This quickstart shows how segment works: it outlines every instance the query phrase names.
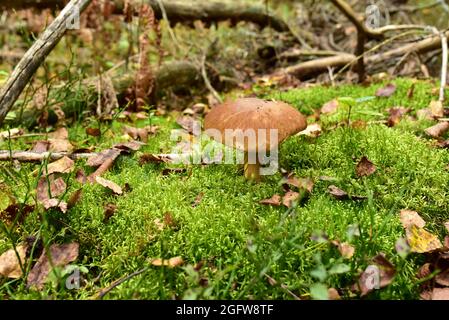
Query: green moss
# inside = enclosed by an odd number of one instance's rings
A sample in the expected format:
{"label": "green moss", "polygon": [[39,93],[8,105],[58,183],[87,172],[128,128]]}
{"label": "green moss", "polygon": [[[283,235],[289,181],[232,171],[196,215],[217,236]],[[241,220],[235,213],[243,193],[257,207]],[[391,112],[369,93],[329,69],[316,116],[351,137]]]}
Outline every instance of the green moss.
{"label": "green moss", "polygon": [[[423,257],[412,255],[403,260],[395,253],[394,243],[405,234],[398,218],[398,210],[407,208],[418,211],[428,223],[428,229],[441,237],[445,234],[441,223],[449,219],[447,200],[449,174],[445,168],[449,160],[448,151],[436,149],[421,133],[428,123],[420,121],[404,121],[393,129],[374,121],[361,130],[338,125],[346,116],[346,110],[341,110],[336,114],[322,117],[323,133],[319,138],[292,137],[283,144],[281,150],[281,165],[302,177],[312,177],[315,182],[313,193],[305,203],[290,209],[260,205],[258,201],[283,192],[279,174],[267,177],[263,183],[251,184],[244,179],[241,168],[235,165],[188,166],[185,173],[163,176],[161,172],[165,165],[149,164],[139,166],[138,161],[139,152],[131,156],[121,156],[105,177],[121,185],[129,183],[131,190],[121,196],[114,196],[99,185],[84,185],[82,200],[64,216],[38,208],[10,236],[0,235],[0,253],[11,247],[11,239],[17,244],[27,236],[40,234],[49,243],[80,242],[80,255],[76,263],[89,269],[81,289],[70,291],[60,287],[52,288],[49,284],[42,293],[25,290],[25,280],[0,280],[0,294],[11,299],[32,298],[88,298],[118,279],[148,266],[148,271],[125,282],[107,294],[105,298],[170,299],[174,297],[205,298],[231,298],[290,299],[290,295],[278,286],[272,286],[266,281],[265,273],[284,284],[297,295],[308,294],[310,286],[318,281],[311,273],[319,264],[328,268],[339,263],[347,263],[351,271],[326,278],[325,283],[336,288],[348,288],[376,254],[383,251],[397,268],[398,273],[393,283],[386,288],[372,293],[369,298],[397,299],[418,298],[419,292],[415,275]],[[402,105],[416,110],[426,107],[430,101],[432,84],[425,82],[416,84],[414,99],[407,98],[407,91],[411,84],[410,80],[400,79],[395,82],[399,89],[392,98],[376,99],[357,105],[352,112],[352,120],[378,121],[387,118],[386,108]],[[373,95],[380,84],[366,88],[350,86],[293,90],[271,96],[291,103],[308,114],[331,99],[344,96],[359,98]],[[94,146],[100,151],[121,140],[123,122],[114,121],[109,127],[102,123],[103,136],[96,138],[87,136],[80,122],[69,127],[70,137],[77,147]],[[37,165],[23,165],[14,182],[6,172],[13,170],[11,164],[3,162],[0,179],[13,188],[17,199],[24,201],[35,187],[37,179],[32,174]],[[169,152],[173,144],[170,140],[170,130],[176,127],[171,118],[154,118],[152,123],[161,126],[160,133],[151,139],[141,152]],[[311,241],[310,236],[320,229],[332,239],[351,242],[356,249],[353,259],[344,260],[332,245]],[[367,201],[337,201],[326,192],[331,183],[353,194],[367,196]],[[378,168],[370,177],[357,178],[354,167],[362,156],[367,156]],[[172,269],[150,266],[151,258],[168,258],[182,256],[186,266]],[[114,203],[118,209],[108,222],[104,222],[104,205]],[[159,229],[155,219],[162,221],[168,211],[175,222],[173,226]],[[350,238],[347,232],[349,225],[359,224],[361,233],[360,237]],[[65,200],[80,186],[72,176]],[[15,139],[10,147],[14,149],[26,148],[25,139]],[[204,265],[198,273],[191,267],[202,261]],[[204,194],[197,206],[191,205],[199,193]],[[334,177],[333,182],[320,180],[320,176]],[[85,168],[82,160],[77,165]],[[3,142],[2,149],[9,147]]]}

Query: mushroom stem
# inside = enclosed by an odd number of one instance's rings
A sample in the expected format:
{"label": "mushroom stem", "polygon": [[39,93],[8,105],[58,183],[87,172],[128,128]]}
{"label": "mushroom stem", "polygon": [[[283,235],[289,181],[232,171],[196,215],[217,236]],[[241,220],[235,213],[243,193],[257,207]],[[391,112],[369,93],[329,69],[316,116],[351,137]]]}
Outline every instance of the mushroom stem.
{"label": "mushroom stem", "polygon": [[249,163],[249,155],[246,151],[245,153],[244,168],[244,175],[246,179],[258,182],[260,181],[260,163],[256,153],[254,160],[252,157],[251,162],[254,162],[255,159],[255,163]]}

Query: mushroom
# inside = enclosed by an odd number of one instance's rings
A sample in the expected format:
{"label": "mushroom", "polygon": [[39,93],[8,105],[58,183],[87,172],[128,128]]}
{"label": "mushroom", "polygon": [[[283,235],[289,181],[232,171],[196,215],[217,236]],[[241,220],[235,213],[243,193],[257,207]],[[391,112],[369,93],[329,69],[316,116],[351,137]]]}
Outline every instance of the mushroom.
{"label": "mushroom", "polygon": [[[234,101],[227,101],[215,107],[209,112],[205,118],[204,127],[208,135],[219,142],[244,152],[244,174],[247,179],[258,181],[260,180],[260,158],[257,156],[258,152],[270,152],[276,148],[283,141],[290,136],[300,131],[304,130],[307,126],[306,118],[297,110],[288,104],[283,102],[269,101],[256,98],[242,98]],[[277,133],[276,141],[271,141],[270,130],[275,129]],[[255,139],[250,139],[244,134],[252,131],[255,135]],[[241,132],[245,137],[243,141],[236,138]],[[230,134],[235,136],[230,138]]]}

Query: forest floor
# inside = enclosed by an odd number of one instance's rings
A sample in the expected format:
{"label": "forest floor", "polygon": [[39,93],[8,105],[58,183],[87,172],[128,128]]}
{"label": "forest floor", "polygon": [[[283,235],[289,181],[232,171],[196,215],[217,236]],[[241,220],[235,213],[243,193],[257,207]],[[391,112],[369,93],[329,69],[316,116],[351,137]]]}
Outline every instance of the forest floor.
{"label": "forest floor", "polygon": [[[138,151],[119,156],[112,167],[101,176],[124,189],[119,196],[103,185],[78,182],[82,169],[87,176],[95,170],[83,160],[76,160],[69,173],[60,173],[66,185],[58,199],[72,204],[65,214],[54,208],[47,210],[37,201],[39,184],[47,163],[32,164],[4,161],[0,169],[2,211],[15,199],[16,203],[33,205],[33,209],[22,222],[15,222],[13,229],[2,220],[3,229],[9,231],[0,235],[0,253],[36,237],[47,249],[51,244],[79,243],[79,251],[71,269],[80,268],[82,279],[79,288],[70,290],[64,284],[70,273],[59,271],[38,290],[27,289],[27,277],[0,280],[0,299],[50,298],[57,299],[86,299],[100,296],[106,299],[262,299],[327,298],[329,288],[335,288],[341,297],[347,299],[359,297],[361,293],[351,289],[375,256],[384,253],[386,258],[376,260],[381,268],[381,288],[368,294],[368,299],[419,299],[424,282],[437,274],[438,270],[423,279],[418,273],[430,254],[403,252],[396,241],[407,236],[399,212],[405,209],[416,211],[426,222],[425,229],[441,240],[449,233],[443,225],[449,218],[448,198],[449,194],[449,153],[423,132],[436,121],[418,118],[417,112],[437,100],[436,83],[406,79],[392,80],[397,90],[376,98],[376,91],[386,85],[385,81],[365,87],[352,85],[303,88],[281,91],[257,85],[252,90],[260,97],[286,101],[309,116],[309,124],[318,123],[321,130],[312,134],[294,136],[285,141],[280,150],[281,167],[313,188],[310,193],[279,173],[266,177],[258,184],[246,182],[239,165],[189,165],[143,162],[144,154],[170,153],[177,143],[170,138],[172,129],[180,128],[176,121],[180,113],[150,114],[146,119],[132,119],[122,114],[109,122],[97,122],[93,119],[79,119],[67,125],[68,139],[75,149],[86,148],[99,152],[130,139],[127,127],[158,126],[157,130]],[[2,150],[29,150],[33,142],[48,138],[44,136],[19,135],[13,139],[4,139],[0,144]],[[299,191],[304,196],[289,206],[260,204],[260,200]],[[337,98],[343,100],[329,113],[313,116],[325,103]],[[401,118],[392,119],[387,109],[401,106],[411,109]],[[346,197],[328,189],[331,184],[357,197]],[[139,274],[101,293],[116,281],[140,270]],[[100,136],[87,135],[86,127],[100,129]],[[359,167],[362,157],[369,159],[364,175]],[[354,101],[348,126],[348,105],[343,101]],[[35,272],[30,263],[23,266],[27,275]],[[81,188],[81,197],[74,202],[73,194]],[[388,127],[385,122],[390,118],[395,126]],[[153,259],[172,259],[167,262]]]}

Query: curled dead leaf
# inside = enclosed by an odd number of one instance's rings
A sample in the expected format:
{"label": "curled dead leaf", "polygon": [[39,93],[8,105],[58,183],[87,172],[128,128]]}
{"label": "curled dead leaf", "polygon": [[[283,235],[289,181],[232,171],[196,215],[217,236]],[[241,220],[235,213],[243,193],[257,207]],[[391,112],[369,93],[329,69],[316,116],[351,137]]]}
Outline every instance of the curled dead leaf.
{"label": "curled dead leaf", "polygon": [[429,232],[424,229],[413,224],[406,229],[406,238],[412,252],[420,253],[424,253],[432,251],[439,249],[443,246],[438,237]]}

